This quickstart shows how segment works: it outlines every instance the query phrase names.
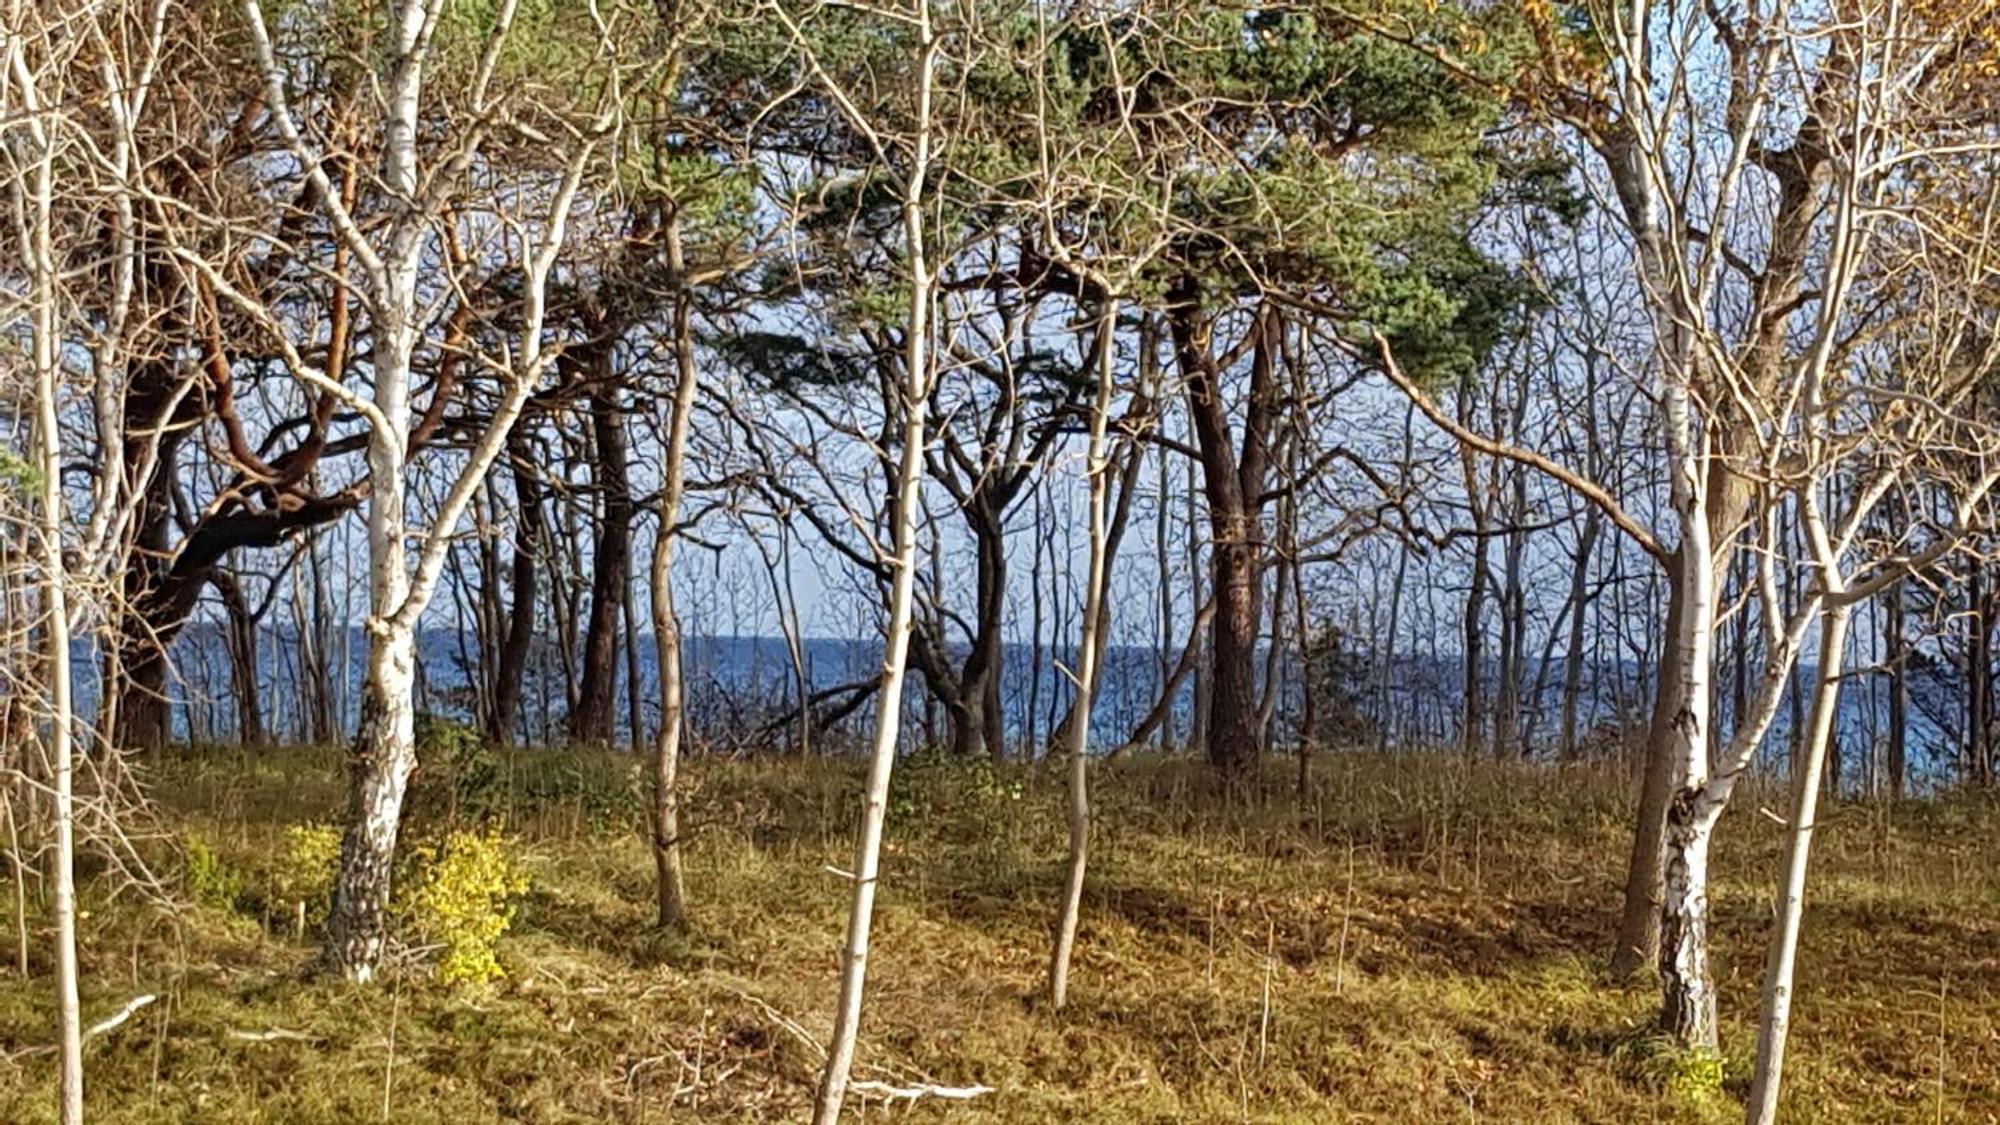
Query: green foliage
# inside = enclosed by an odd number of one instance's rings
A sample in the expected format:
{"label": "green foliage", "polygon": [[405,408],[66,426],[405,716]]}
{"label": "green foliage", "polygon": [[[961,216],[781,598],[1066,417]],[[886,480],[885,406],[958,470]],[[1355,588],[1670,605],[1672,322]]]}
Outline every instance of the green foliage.
{"label": "green foliage", "polygon": [[[936,107],[939,161],[928,181],[928,237],[939,268],[961,253],[1035,261],[1048,232],[1121,278],[1127,295],[1147,305],[1192,296],[1214,317],[1280,292],[1352,338],[1382,332],[1411,376],[1436,384],[1474,372],[1498,342],[1520,329],[1535,292],[1509,265],[1486,253],[1477,234],[1486,208],[1505,207],[1539,222],[1571,222],[1581,208],[1562,154],[1500,131],[1509,83],[1537,57],[1533,26],[1508,5],[1437,5],[1426,0],[1374,0],[1356,7],[1309,3],[1282,8],[1169,0],[1119,14],[1061,19],[1015,0],[990,0],[941,14],[940,85],[966,92]],[[893,329],[904,315],[899,201],[871,146],[819,92],[818,76],[767,43],[763,81],[789,80],[805,91],[764,120],[776,148],[814,153],[799,230],[806,238],[773,290],[801,281],[817,289],[836,339]],[[812,52],[876,127],[893,136],[910,127],[915,59],[904,30],[846,9],[817,14],[805,27]],[[789,350],[764,342],[734,357],[781,389],[827,384],[878,358],[879,342],[847,349],[859,363],[800,360],[828,342],[806,331]],[[1428,48],[1461,61],[1447,67]]]}
{"label": "green foliage", "polygon": [[554,752],[529,750],[516,753],[513,758],[513,804],[523,817],[570,814],[569,823],[595,832],[631,830],[640,819],[645,781],[643,760],[631,754],[601,750]]}
{"label": "green foliage", "polygon": [[243,873],[220,858],[213,846],[201,834],[187,833],[182,840],[184,859],[184,880],[188,894],[197,902],[220,909],[234,909],[245,892],[247,881]]}
{"label": "green foliage", "polygon": [[37,467],[11,449],[0,449],[0,491],[8,491],[27,495],[40,489],[41,475]]}
{"label": "green foliage", "polygon": [[436,980],[448,984],[482,985],[505,976],[494,951],[515,917],[517,900],[527,892],[529,884],[512,846],[495,828],[482,832],[452,831],[439,844],[420,845],[413,850],[414,878],[399,912],[406,926],[421,939],[444,947],[435,969]]}
{"label": "green foliage", "polygon": [[324,923],[336,874],[341,836],[338,828],[320,823],[287,825],[276,857],[269,871],[269,905],[289,908],[306,929],[316,929]]}
{"label": "green foliage", "polygon": [[1733,1080],[1739,1067],[1724,1054],[1704,1048],[1684,1048],[1665,1035],[1649,1033],[1625,1041],[1620,1050],[1636,1077],[1664,1091],[1679,1103],[1698,1110],[1713,1106],[1724,1098],[1726,1086]]}
{"label": "green foliage", "polygon": [[506,799],[505,781],[498,755],[487,744],[482,734],[468,725],[427,713],[417,715],[415,732],[420,773],[411,800],[419,814],[440,817],[448,824],[483,823],[504,811]]}
{"label": "green foliage", "polygon": [[914,817],[951,823],[961,820],[975,824],[996,816],[1012,819],[1012,807],[1022,799],[1024,788],[1020,771],[997,768],[986,756],[959,756],[936,750],[927,750],[914,754],[899,764],[891,779],[890,814],[896,817]]}

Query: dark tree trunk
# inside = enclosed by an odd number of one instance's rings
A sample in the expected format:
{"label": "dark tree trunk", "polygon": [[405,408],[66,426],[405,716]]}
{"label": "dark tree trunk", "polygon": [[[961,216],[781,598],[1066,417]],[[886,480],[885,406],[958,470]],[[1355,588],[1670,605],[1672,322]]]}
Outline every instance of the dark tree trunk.
{"label": "dark tree trunk", "polygon": [[1992,781],[1992,757],[1991,746],[1993,718],[1992,663],[1991,650],[1992,614],[1983,565],[1975,559],[1971,565],[1968,585],[1969,627],[1971,634],[1967,663],[1968,710],[1967,776],[1976,784],[1984,786]]}
{"label": "dark tree trunk", "polygon": [[[166,692],[168,665],[165,650],[193,607],[193,598],[165,588],[173,566],[171,551],[173,475],[177,467],[178,430],[160,436],[153,473],[138,499],[134,519],[137,530],[129,568],[125,572],[125,612],[120,615],[117,646],[114,655],[116,676],[107,676],[116,686],[114,744],[124,749],[151,749],[166,745],[171,740],[170,707]],[[129,469],[136,470],[145,450],[137,440],[128,441],[124,457]],[[170,613],[166,607],[183,598],[187,607]],[[128,415],[141,413],[128,404]]]}
{"label": "dark tree trunk", "polygon": [[1966,645],[1966,760],[1964,764],[1964,777],[1976,785],[1986,785],[1986,764],[1990,760],[1985,746],[1992,735],[1992,651],[1988,642],[1992,634],[1992,623],[1986,622],[1986,570],[1974,560],[1966,581],[1966,630],[1969,636]]}
{"label": "dark tree trunk", "polygon": [[244,746],[262,746],[267,740],[257,672],[257,621],[233,576],[218,570],[215,585],[225,610],[225,639],[230,671],[231,690],[236,705],[239,743]]}
{"label": "dark tree trunk", "polygon": [[1898,799],[1904,796],[1907,761],[1907,723],[1908,689],[1905,662],[1907,655],[1905,633],[1903,584],[1899,582],[1889,587],[1885,601],[1885,612],[1888,619],[1887,657],[1890,674],[1888,709],[1888,726],[1887,767],[1891,796]]}
{"label": "dark tree trunk", "polygon": [[1468,755],[1478,753],[1485,740],[1487,710],[1483,681],[1485,628],[1484,609],[1489,578],[1489,566],[1483,535],[1474,539],[1474,554],[1462,624],[1463,690],[1460,750]]}
{"label": "dark tree trunk", "polygon": [[612,739],[619,658],[618,638],[623,616],[621,606],[629,594],[633,506],[628,475],[626,430],[615,385],[604,385],[589,397],[594,449],[593,471],[601,500],[601,516],[593,554],[591,602],[584,641],[577,701],[570,717],[569,736],[573,742],[608,746]]}
{"label": "dark tree trunk", "polygon": [[969,652],[957,676],[955,696],[949,703],[952,750],[964,757],[988,756],[996,763],[1005,760],[1004,717],[1000,704],[1002,683],[1003,631],[1006,588],[1006,560],[1001,516],[982,495],[963,509],[975,546],[975,622]]}
{"label": "dark tree trunk", "polygon": [[1217,527],[1218,545],[1213,553],[1212,580],[1218,601],[1218,612],[1213,626],[1208,731],[1208,755],[1211,763],[1227,774],[1240,773],[1254,766],[1261,753],[1255,673],[1255,655],[1261,615],[1258,605],[1257,551],[1240,521]]}
{"label": "dark tree trunk", "polygon": [[[1461,623],[1462,687],[1462,715],[1460,727],[1460,751],[1468,756],[1478,753],[1485,743],[1489,717],[1484,684],[1485,609],[1488,589],[1491,584],[1487,537],[1489,511],[1474,452],[1467,446],[1461,449],[1461,465],[1467,506],[1472,526],[1472,564]],[[1469,377],[1461,383],[1458,396],[1459,423],[1469,429],[1476,429],[1474,385]]]}
{"label": "dark tree trunk", "polygon": [[543,504],[527,441],[518,426],[509,441],[509,454],[516,505],[510,583],[512,600],[496,668],[488,741],[499,746],[512,745],[516,740],[524,672],[535,632],[538,559],[543,533]]}
{"label": "dark tree trunk", "polygon": [[1205,730],[1209,762],[1226,776],[1238,776],[1253,767],[1261,757],[1255,658],[1261,615],[1262,508],[1271,432],[1277,416],[1275,367],[1279,321],[1273,310],[1259,308],[1249,329],[1250,375],[1240,454],[1221,386],[1223,373],[1211,350],[1213,322],[1202,312],[1193,281],[1185,280],[1177,285],[1170,316],[1176,358],[1182,373],[1199,451],[1211,533],[1210,572],[1216,609],[1212,630]]}
{"label": "dark tree trunk", "polygon": [[336,682],[345,683],[347,668],[334,666],[335,649],[328,631],[330,617],[319,549],[316,543],[308,549],[306,561],[310,577],[309,592],[303,604],[297,607],[296,622],[299,666],[307,737],[314,746],[330,746],[336,741],[339,722],[335,706]]}
{"label": "dark tree trunk", "polygon": [[[1629,858],[1622,913],[1610,968],[1612,977],[1624,979],[1655,963],[1659,954],[1663,869],[1667,808],[1674,789],[1673,763],[1668,748],[1672,734],[1671,723],[1682,707],[1682,679],[1676,645],[1664,645],[1657,665],[1656,692],[1640,764],[1641,776],[1633,842]],[[1682,610],[1680,593],[1682,586],[1673,572],[1682,564],[1677,555],[1668,564],[1668,596],[1664,637],[1678,637]]]}
{"label": "dark tree trunk", "polygon": [[1585,514],[1572,572],[1569,608],[1571,615],[1565,661],[1561,706],[1560,754],[1563,761],[1576,761],[1579,749],[1579,733],[1578,718],[1584,657],[1586,618],[1589,609],[1588,576],[1599,530],[1600,515],[1594,507]]}
{"label": "dark tree trunk", "polygon": [[158,642],[148,638],[128,636],[119,681],[117,746],[132,750],[157,749],[171,741],[170,704],[167,694],[168,661]]}

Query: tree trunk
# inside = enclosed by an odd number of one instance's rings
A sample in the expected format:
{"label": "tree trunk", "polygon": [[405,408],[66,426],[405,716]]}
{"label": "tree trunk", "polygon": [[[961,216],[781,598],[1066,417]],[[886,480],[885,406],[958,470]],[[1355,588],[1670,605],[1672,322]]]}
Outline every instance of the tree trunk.
{"label": "tree trunk", "polygon": [[116,715],[117,743],[122,749],[137,750],[162,748],[172,741],[171,704],[167,691],[169,664],[162,645],[150,638],[135,641],[125,648],[119,659]]}
{"label": "tree trunk", "polygon": [[903,183],[901,205],[908,303],[899,405],[901,410],[900,454],[892,512],[892,573],[876,721],[851,879],[852,893],[841,960],[840,985],[825,1065],[816,1092],[813,1125],[837,1125],[852,1065],[861,1014],[874,901],[878,887],[880,851],[900,727],[903,687],[913,615],[917,527],[927,435],[925,410],[932,383],[931,328],[932,281],[927,261],[923,205],[932,142],[930,113],[938,41],[932,30],[930,0],[917,0],[914,27],[918,66],[909,170]]}
{"label": "tree trunk", "polygon": [[[1262,689],[1258,700],[1256,721],[1259,745],[1270,745],[1272,726],[1282,700],[1285,677],[1284,655],[1285,649],[1286,613],[1294,554],[1288,550],[1278,556],[1274,569],[1272,596],[1268,599],[1270,624],[1266,643]],[[1277,517],[1281,528],[1291,520],[1290,504],[1288,500],[1280,503]]]}
{"label": "tree trunk", "polygon": [[1679,704],[1665,723],[1667,761],[1680,788],[1668,807],[1659,957],[1663,991],[1661,1026],[1683,1046],[1713,1051],[1717,1044],[1714,994],[1708,961],[1707,918],[1708,853],[1714,825],[1722,810],[1722,800],[1704,801],[1710,769],[1713,647],[1716,565],[1706,492],[1709,466],[1694,420],[1691,394],[1676,372],[1667,379],[1662,396],[1662,424],[1667,433],[1674,523],[1680,535],[1675,580],[1681,614],[1669,634],[1673,665],[1677,674],[1669,688]]}
{"label": "tree trunk", "polygon": [[991,501],[975,499],[976,509],[968,508],[965,514],[975,546],[975,627],[969,651],[957,677],[956,697],[950,705],[952,749],[958,756],[969,758],[987,756],[996,764],[1005,761],[1004,716],[1001,706],[1006,585],[1005,543],[999,513],[983,506]]}
{"label": "tree trunk", "polygon": [[1210,695],[1209,654],[1212,649],[1213,617],[1218,604],[1211,591],[1205,595],[1199,529],[1201,522],[1199,489],[1195,459],[1186,460],[1185,496],[1186,500],[1185,540],[1187,559],[1187,576],[1190,606],[1209,606],[1210,618],[1193,631],[1197,641],[1193,666],[1187,744],[1190,749],[1201,747],[1205,753],[1208,742],[1207,727]]}
{"label": "tree trunk", "polygon": [[386,946],[386,917],[402,807],[409,777],[416,765],[414,730],[415,636],[411,629],[392,625],[371,638],[359,725],[350,756],[346,824],[328,921],[326,957],[329,967],[355,983],[371,982]]}
{"label": "tree trunk", "polygon": [[[1672,747],[1674,719],[1685,707],[1685,682],[1681,667],[1681,649],[1671,644],[1663,647],[1657,665],[1656,691],[1641,759],[1641,776],[1633,839],[1623,893],[1623,907],[1609,972],[1614,979],[1628,979],[1659,960],[1667,808],[1674,790],[1676,764]],[[1684,592],[1678,573],[1684,564],[1679,554],[1670,561],[1665,636],[1678,637],[1682,632]]]}
{"label": "tree trunk", "polygon": [[[1210,569],[1216,612],[1212,630],[1205,729],[1208,759],[1225,777],[1236,778],[1255,766],[1261,756],[1255,660],[1259,628],[1262,540],[1259,514],[1265,487],[1269,433],[1274,422],[1277,396],[1274,375],[1279,320],[1273,309],[1258,309],[1250,329],[1250,376],[1246,407],[1240,427],[1234,423],[1224,403],[1217,361],[1211,353],[1212,318],[1202,310],[1194,281],[1182,278],[1171,295],[1170,324],[1199,452],[1211,534]],[[1235,435],[1242,431],[1240,454]]]}
{"label": "tree trunk", "polygon": [[[346,821],[328,920],[324,958],[329,969],[358,984],[372,981],[386,944],[385,912],[389,904],[394,857],[408,778],[415,766],[414,697],[416,678],[416,620],[403,617],[412,592],[406,547],[407,436],[411,415],[409,399],[410,365],[417,334],[408,320],[415,305],[416,260],[398,263],[386,300],[378,301],[374,354],[373,402],[381,418],[368,431],[367,459],[370,480],[367,513],[369,595],[368,652],[357,732],[351,747]],[[392,124],[399,112],[415,118],[415,88],[407,91],[408,106],[391,107]],[[403,23],[422,18],[422,5],[411,3],[398,14]],[[415,42],[416,29],[406,27],[403,33]],[[400,159],[414,161],[413,153],[405,152]]]}
{"label": "tree trunk", "polygon": [[1573,564],[1569,605],[1571,614],[1567,644],[1562,692],[1559,746],[1560,759],[1570,763],[1576,760],[1579,750],[1579,732],[1578,725],[1587,613],[1589,608],[1588,577],[1601,518],[1600,514],[1593,506],[1585,515]]}
{"label": "tree trunk", "polygon": [[[346,821],[328,920],[324,959],[329,969],[358,984],[372,981],[386,944],[385,914],[390,900],[393,865],[407,781],[415,766],[414,695],[416,680],[416,623],[400,616],[411,593],[406,547],[407,429],[410,416],[408,389],[413,331],[393,316],[378,314],[386,323],[379,325],[374,357],[376,370],[374,401],[383,419],[368,435],[369,494],[367,531],[369,584],[368,651],[357,733],[351,746]],[[413,291],[410,302],[391,306],[407,310],[414,304]],[[415,286],[413,261],[408,284]]]}
{"label": "tree trunk", "polygon": [[[1175,626],[1175,598],[1169,525],[1172,497],[1169,464],[1170,451],[1164,443],[1158,446],[1155,487],[1154,566],[1158,581],[1157,604],[1156,666],[1162,696],[1170,693],[1169,683],[1173,654],[1172,649]],[[1158,746],[1162,753],[1170,751],[1174,740],[1173,723],[1165,722],[1160,725]],[[1142,350],[1157,347],[1151,331],[1142,331]],[[1144,322],[1148,330],[1156,322],[1148,316]]]}
{"label": "tree trunk", "polygon": [[[649,573],[650,600],[660,692],[660,713],[651,765],[650,846],[656,873],[656,920],[662,928],[685,929],[689,921],[680,845],[678,771],[686,712],[680,625],[672,585],[673,550],[679,533],[684,487],[686,454],[699,382],[691,326],[691,296],[683,290],[676,298],[673,323],[676,384],[666,445],[656,534]],[[665,233],[670,268],[677,277],[686,275],[678,222],[670,222]]]}
{"label": "tree trunk", "polygon": [[635,757],[642,756],[646,750],[639,650],[639,636],[634,602],[629,589],[621,599],[622,635],[622,648],[625,665],[625,694],[628,729],[628,747]]}
{"label": "tree trunk", "polygon": [[218,571],[217,590],[226,611],[225,636],[232,694],[236,703],[238,743],[247,747],[262,746],[267,741],[258,678],[257,623],[234,577]]}
{"label": "tree trunk", "polygon": [[1897,582],[1889,587],[1885,600],[1885,611],[1888,621],[1887,659],[1890,671],[1890,688],[1888,706],[1888,732],[1887,765],[1891,796],[1899,800],[1904,796],[1907,764],[1907,731],[1908,685],[1906,663],[1908,653],[1905,632],[1903,583]]}
{"label": "tree trunk", "polygon": [[[1460,751],[1468,757],[1479,752],[1485,740],[1488,715],[1484,690],[1485,605],[1490,578],[1487,532],[1489,522],[1487,501],[1480,482],[1474,451],[1468,446],[1461,446],[1460,453],[1465,499],[1473,531],[1471,539],[1472,561],[1461,624],[1462,686],[1462,717],[1460,727]],[[1473,384],[1469,378],[1461,383],[1458,396],[1459,423],[1467,429],[1475,429]]]}
{"label": "tree trunk", "polygon": [[[1116,504],[1112,505],[1108,520],[1103,551],[1107,586],[1118,562],[1123,537],[1138,490],[1138,479],[1143,466],[1143,443],[1135,441],[1130,444],[1128,455],[1120,468]],[[1096,626],[1101,648],[1111,634],[1112,606],[1108,597],[1100,597],[1097,612],[1099,619]],[[1066,746],[1068,727],[1075,717],[1079,700],[1072,700],[1071,706],[1051,734],[1052,745],[1059,740]],[[1098,678],[1090,684],[1092,698],[1096,696],[1104,665],[1101,652],[1093,674]],[[1148,400],[1143,399],[1134,406],[1135,411]]]}
{"label": "tree trunk", "polygon": [[[327,630],[331,615],[328,603],[325,578],[321,568],[319,546],[315,541],[307,553],[310,573],[309,601],[300,607],[299,640],[301,671],[307,682],[308,728],[313,745],[330,748],[337,739],[340,725],[336,696],[348,682],[345,644],[335,647]],[[343,641],[347,631],[343,625]]]}
{"label": "tree trunk", "polygon": [[1985,786],[1991,782],[1993,709],[1991,641],[1992,625],[1983,564],[1976,559],[1971,562],[1968,589],[1970,643],[1967,662],[1968,715],[1967,774],[1975,784]]}
{"label": "tree trunk", "polygon": [[164,651],[193,607],[192,599],[164,589],[174,564],[175,484],[179,467],[178,451],[196,418],[184,375],[173,362],[157,359],[131,362],[122,395],[125,440],[119,445],[120,464],[135,488],[130,516],[133,537],[122,579],[123,598],[117,614],[115,639],[104,655],[108,729],[116,746],[129,750],[162,747],[171,740],[171,712],[166,690],[169,669]]}
{"label": "tree trunk", "polygon": [[[1494,719],[1496,755],[1502,758],[1520,758],[1532,753],[1532,746],[1522,737],[1522,691],[1526,676],[1527,618],[1523,568],[1527,533],[1521,528],[1527,517],[1526,473],[1517,466],[1512,473],[1511,504],[1508,513],[1510,526],[1505,539],[1500,601],[1501,623],[1501,658]],[[1515,414],[1514,439],[1520,440],[1520,413]]]}
{"label": "tree trunk", "polygon": [[537,607],[538,556],[543,532],[542,500],[526,437],[518,424],[509,441],[509,457],[516,509],[510,576],[511,601],[496,667],[488,742],[496,746],[513,746],[516,741],[525,668],[535,634]]}
{"label": "tree trunk", "polygon": [[651,849],[656,875],[656,923],[667,929],[685,929],[688,921],[685,884],[681,858],[678,789],[678,774],[685,704],[679,624],[674,606],[671,579],[671,536],[662,536],[653,549],[651,604],[658,668],[661,712],[652,761]]}
{"label": "tree trunk", "polygon": [[1207,723],[1208,760],[1226,776],[1240,776],[1254,767],[1261,753],[1255,680],[1255,656],[1261,616],[1257,603],[1259,579],[1255,546],[1245,540],[1251,533],[1240,519],[1227,519],[1216,523],[1217,540],[1212,550],[1212,583],[1219,605],[1213,624]]}
{"label": "tree trunk", "polygon": [[601,502],[601,514],[593,551],[591,596],[576,706],[569,717],[569,738],[583,745],[610,746],[614,726],[622,604],[629,595],[633,506],[628,474],[626,429],[616,387],[608,382],[608,348],[606,358],[595,364],[594,378],[604,380],[589,398],[594,451],[593,469]]}
{"label": "tree trunk", "polygon": [[1819,795],[1821,765],[1826,761],[1835,730],[1851,607],[1839,603],[1823,612],[1818,667],[1819,680],[1813,698],[1810,724],[1794,774],[1793,805],[1785,867],[1777,905],[1777,926],[1768,955],[1754,1067],[1746,1118],[1751,1125],[1771,1125],[1776,1119],[1793,988],[1797,946],[1804,913],[1807,869]]}
{"label": "tree trunk", "polygon": [[1719,808],[1704,803],[1698,789],[1682,788],[1669,806],[1667,821],[1667,855],[1662,886],[1664,901],[1660,931],[1660,967],[1663,989],[1660,1028],[1682,1047],[1714,1051],[1718,1045],[1718,1024],[1708,951],[1708,856]]}
{"label": "tree trunk", "polygon": [[1086,871],[1090,823],[1088,793],[1088,737],[1106,613],[1103,606],[1108,566],[1107,515],[1111,464],[1106,451],[1106,434],[1111,403],[1115,348],[1116,304],[1109,301],[1100,316],[1097,346],[1098,372],[1096,398],[1092,408],[1085,466],[1089,481],[1088,564],[1076,673],[1075,704],[1065,728],[1068,744],[1069,788],[1068,830],[1069,844],[1064,896],[1056,921],[1049,980],[1049,997],[1053,1009],[1061,1010],[1066,1002],[1069,967],[1077,929]]}
{"label": "tree trunk", "polygon": [[57,1107],[61,1125],[83,1125],[84,1089],[75,890],[74,789],[71,624],[67,597],[68,569],[63,550],[65,515],[59,418],[58,266],[52,242],[53,125],[33,115],[39,101],[34,81],[22,84],[23,103],[31,112],[26,128],[39,150],[24,209],[23,246],[31,274],[31,346],[34,377],[34,462],[39,482],[35,535],[49,711],[47,745],[51,776],[55,842],[51,883],[56,927]]}

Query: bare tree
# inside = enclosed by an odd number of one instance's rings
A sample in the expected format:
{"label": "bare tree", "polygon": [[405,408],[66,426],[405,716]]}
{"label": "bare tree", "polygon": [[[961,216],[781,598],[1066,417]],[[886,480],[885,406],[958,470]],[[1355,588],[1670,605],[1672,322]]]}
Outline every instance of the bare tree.
{"label": "bare tree", "polygon": [[886,552],[892,569],[875,724],[852,871],[846,875],[853,882],[832,1032],[816,1094],[813,1119],[817,1125],[836,1123],[847,1092],[859,1026],[889,784],[897,750],[918,563],[917,542],[924,455],[929,439],[925,410],[935,374],[932,315],[936,293],[925,209],[941,138],[934,107],[943,37],[934,23],[930,0],[912,0],[907,11],[883,14],[912,60],[908,108],[903,120],[893,123],[876,118],[852,97],[843,81],[830,72],[816,51],[815,9],[800,14],[779,3],[768,9],[790,35],[808,80],[836,105],[840,116],[864,141],[875,171],[893,185],[898,203],[906,306],[903,310],[901,376],[884,405],[898,421],[893,440],[897,461],[889,523],[892,542]]}
{"label": "bare tree", "polygon": [[32,468],[37,489],[33,535],[47,705],[45,742],[50,774],[55,850],[52,870],[58,1024],[58,1119],[66,1125],[82,1125],[84,1092],[75,885],[74,711],[72,698],[70,576],[64,543],[68,522],[59,416],[62,391],[60,267],[54,243],[55,167],[63,129],[64,75],[73,58],[52,26],[30,23],[25,5],[16,0],[9,9],[4,75],[0,75],[0,116],[18,118],[26,143],[7,137],[14,225],[31,286],[27,297],[32,376]]}
{"label": "bare tree", "polygon": [[[516,332],[504,358],[487,360],[500,385],[496,402],[465,453],[441,504],[426,525],[414,525],[406,512],[412,371],[425,329],[419,280],[459,175],[477,159],[487,139],[484,129],[467,129],[427,165],[419,148],[419,129],[441,0],[400,0],[389,13],[389,50],[378,78],[385,93],[381,119],[383,222],[364,227],[331,182],[311,124],[293,118],[285,74],[258,0],[244,0],[242,12],[264,81],[271,122],[313,190],[319,209],[355,260],[371,323],[371,389],[366,398],[301,357],[282,324],[198,254],[181,257],[277,340],[292,375],[353,410],[364,422],[368,463],[369,645],[360,721],[352,752],[346,826],[328,926],[326,957],[329,967],[353,981],[371,980],[384,950],[386,909],[403,796],[417,756],[413,726],[417,629],[443,569],[459,521],[503,447],[514,423],[553,355],[545,346],[546,290],[592,150],[612,120],[613,104],[577,130],[542,213],[530,223],[510,222],[520,253],[521,290]],[[468,105],[476,119],[501,110],[493,81],[516,5],[506,0],[498,12],[469,85]],[[598,25],[609,51],[608,27]]]}

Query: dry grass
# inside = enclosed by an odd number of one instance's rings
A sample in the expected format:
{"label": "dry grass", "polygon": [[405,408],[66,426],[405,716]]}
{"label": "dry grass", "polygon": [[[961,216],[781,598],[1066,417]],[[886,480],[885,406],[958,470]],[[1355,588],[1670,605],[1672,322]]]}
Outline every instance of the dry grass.
{"label": "dry grass", "polygon": [[[1288,794],[1275,765],[1267,791],[1224,802],[1194,763],[1135,761],[1097,771],[1100,819],[1070,1011],[1050,1013],[1038,998],[1063,848],[1057,775],[930,766],[907,771],[894,803],[859,1076],[997,1088],[969,1105],[867,1106],[867,1115],[994,1121],[1678,1121],[1733,1117],[1741,1066],[1731,1063],[1721,1094],[1691,1097],[1643,1035],[1653,996],[1600,983],[1625,844],[1623,780],[1594,772],[1549,773],[1445,759],[1327,756],[1310,799]],[[699,930],[683,937],[648,929],[649,863],[630,819],[632,771],[626,758],[523,752],[507,761],[501,785],[537,886],[502,954],[511,976],[485,994],[446,993],[412,973],[382,988],[356,989],[317,979],[287,923],[199,905],[174,913],[96,900],[85,924],[88,1020],[148,991],[163,999],[87,1049],[95,1121],[369,1121],[487,1121],[781,1120],[803,1113],[832,996],[845,887],[826,867],[845,865],[859,771],[845,764],[694,765],[689,872]],[[1820,840],[1787,1088],[1790,1121],[1990,1120],[2000,1112],[2000,861],[1988,804],[1972,801],[1835,807]],[[169,825],[200,835],[253,882],[288,824],[329,817],[339,805],[333,755],[187,755],[153,766],[155,794]],[[1747,792],[1723,828],[1715,899],[1728,1050],[1747,1052],[1780,832]],[[41,964],[33,981],[0,976],[0,1121],[51,1117],[48,979]]]}

